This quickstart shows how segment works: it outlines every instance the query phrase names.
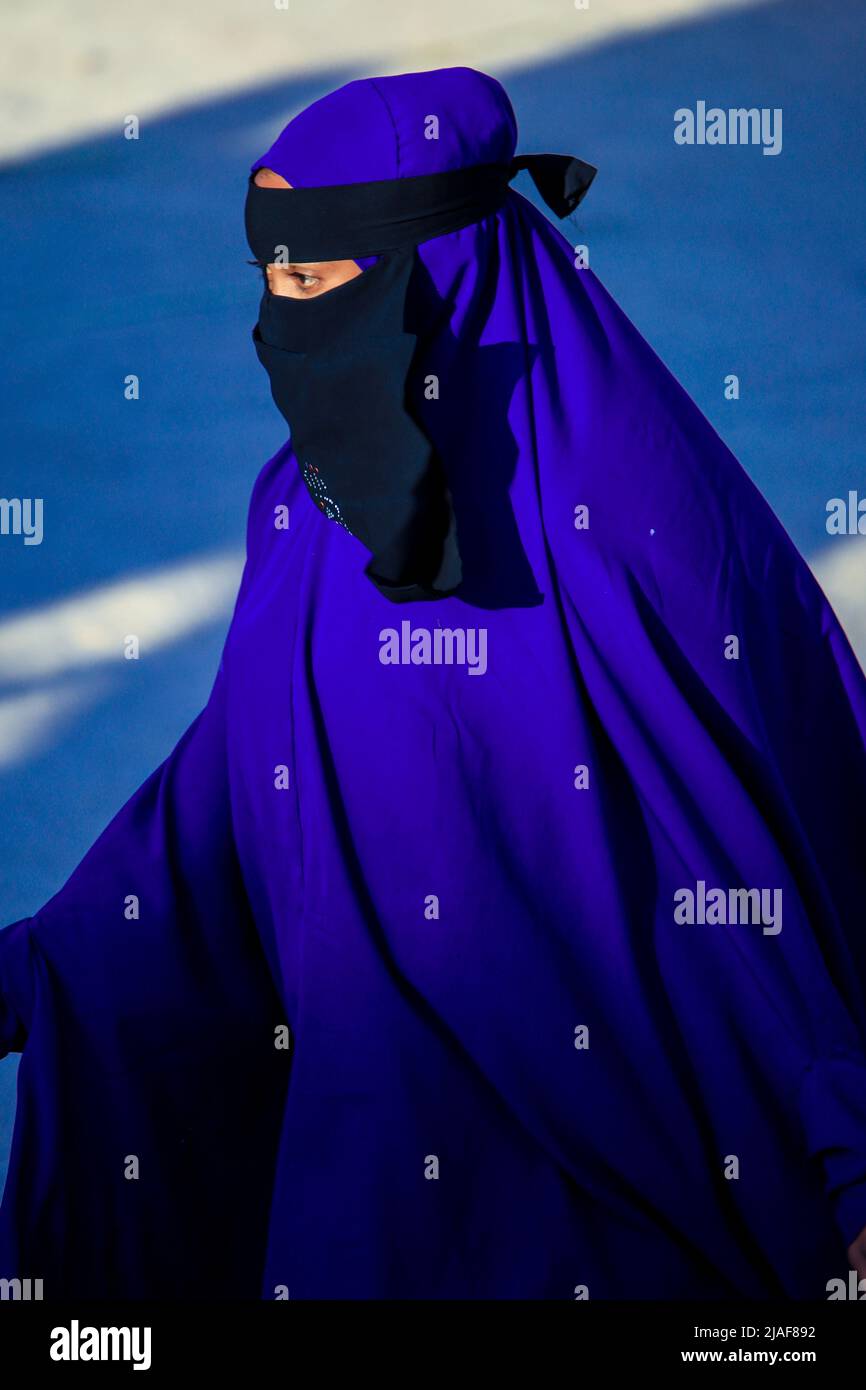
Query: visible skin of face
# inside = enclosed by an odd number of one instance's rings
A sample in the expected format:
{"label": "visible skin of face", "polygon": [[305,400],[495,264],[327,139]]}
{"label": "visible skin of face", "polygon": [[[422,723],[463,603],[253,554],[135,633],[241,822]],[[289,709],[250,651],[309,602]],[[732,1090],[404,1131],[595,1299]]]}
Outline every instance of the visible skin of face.
{"label": "visible skin of face", "polygon": [[[361,274],[363,270],[353,259],[307,263],[269,264],[266,269],[268,285],[272,295],[304,299],[318,296]],[[263,187],[286,188],[292,187],[282,176],[267,168],[261,168],[256,171],[254,182]]]}

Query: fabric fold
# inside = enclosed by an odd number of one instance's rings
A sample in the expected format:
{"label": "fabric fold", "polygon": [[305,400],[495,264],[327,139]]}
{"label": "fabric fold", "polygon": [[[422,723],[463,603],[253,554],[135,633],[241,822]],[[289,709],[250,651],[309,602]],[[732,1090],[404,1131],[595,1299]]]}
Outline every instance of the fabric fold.
{"label": "fabric fold", "polygon": [[808,1067],[803,1079],[800,1102],[808,1153],[821,1164],[826,1188],[847,1248],[866,1227],[866,1059],[861,1055],[838,1055],[818,1059]]}
{"label": "fabric fold", "polygon": [[112,820],[65,885],[33,918],[0,932],[0,982],[4,1048],[23,1049],[18,1078],[19,1105],[0,1219],[0,1278],[21,1276],[43,1278],[45,1296],[191,1298],[207,1286],[219,1297],[258,1297],[264,1257],[268,1203],[288,1071],[288,1050],[274,1046],[286,1018],[251,916],[233,842],[224,741],[224,677],[219,673],[208,704],[172,752]]}
{"label": "fabric fold", "polygon": [[32,919],[24,918],[0,931],[0,1059],[9,1053],[22,1051],[27,1037],[33,1010],[33,967],[30,931]]}

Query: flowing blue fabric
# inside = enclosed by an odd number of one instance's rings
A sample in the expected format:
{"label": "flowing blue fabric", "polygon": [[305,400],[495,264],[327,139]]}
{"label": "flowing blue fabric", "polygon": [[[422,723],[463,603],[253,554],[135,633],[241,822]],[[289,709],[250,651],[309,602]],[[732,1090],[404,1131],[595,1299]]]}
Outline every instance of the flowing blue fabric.
{"label": "flowing blue fabric", "polygon": [[[847,1274],[846,1246],[866,1224],[866,857],[864,853],[866,683],[828,602],[770,509],[706,420],[552,224],[513,188],[499,213],[419,247],[410,310],[423,341],[418,409],[449,473],[466,579],[457,597],[395,608],[364,576],[364,546],[319,512],[304,486],[289,442],[265,465],[253,488],[242,586],[209,703],[164,763],[116,816],[65,886],[40,911],[0,933],[0,1047],[23,1051],[12,1159],[0,1221],[0,1276],[43,1278],[46,1296],[539,1299],[824,1297],[826,1280]],[[297,186],[400,178],[512,159],[517,127],[503,88],[482,73],[454,69],[350,83],[297,116],[260,160]]]}

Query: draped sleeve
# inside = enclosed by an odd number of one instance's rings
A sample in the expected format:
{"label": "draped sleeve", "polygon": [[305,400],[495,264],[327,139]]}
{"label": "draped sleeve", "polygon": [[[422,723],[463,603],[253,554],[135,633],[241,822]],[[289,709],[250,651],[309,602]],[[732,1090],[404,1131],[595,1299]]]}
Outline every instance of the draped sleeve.
{"label": "draped sleeve", "polygon": [[163,763],[118,812],[59,892],[34,915],[0,931],[0,1049],[22,1051],[10,1166],[0,1218],[0,1277],[42,1278],[46,1299],[59,1289],[93,1297],[189,1297],[205,1286],[231,1297],[257,1297],[266,1230],[268,1195],[284,1093],[286,1053],[274,1047],[282,1011],[254,925],[235,848],[225,744],[225,693],[222,667],[207,704]]}

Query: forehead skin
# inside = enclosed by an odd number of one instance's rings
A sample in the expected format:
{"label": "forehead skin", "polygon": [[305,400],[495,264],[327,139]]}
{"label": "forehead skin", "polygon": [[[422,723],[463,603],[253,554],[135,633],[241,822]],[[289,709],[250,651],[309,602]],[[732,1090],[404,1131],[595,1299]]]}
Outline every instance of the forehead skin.
{"label": "forehead skin", "polygon": [[254,181],[257,185],[265,187],[276,187],[289,188],[292,186],[281,175],[267,168],[259,168],[255,173]]}

